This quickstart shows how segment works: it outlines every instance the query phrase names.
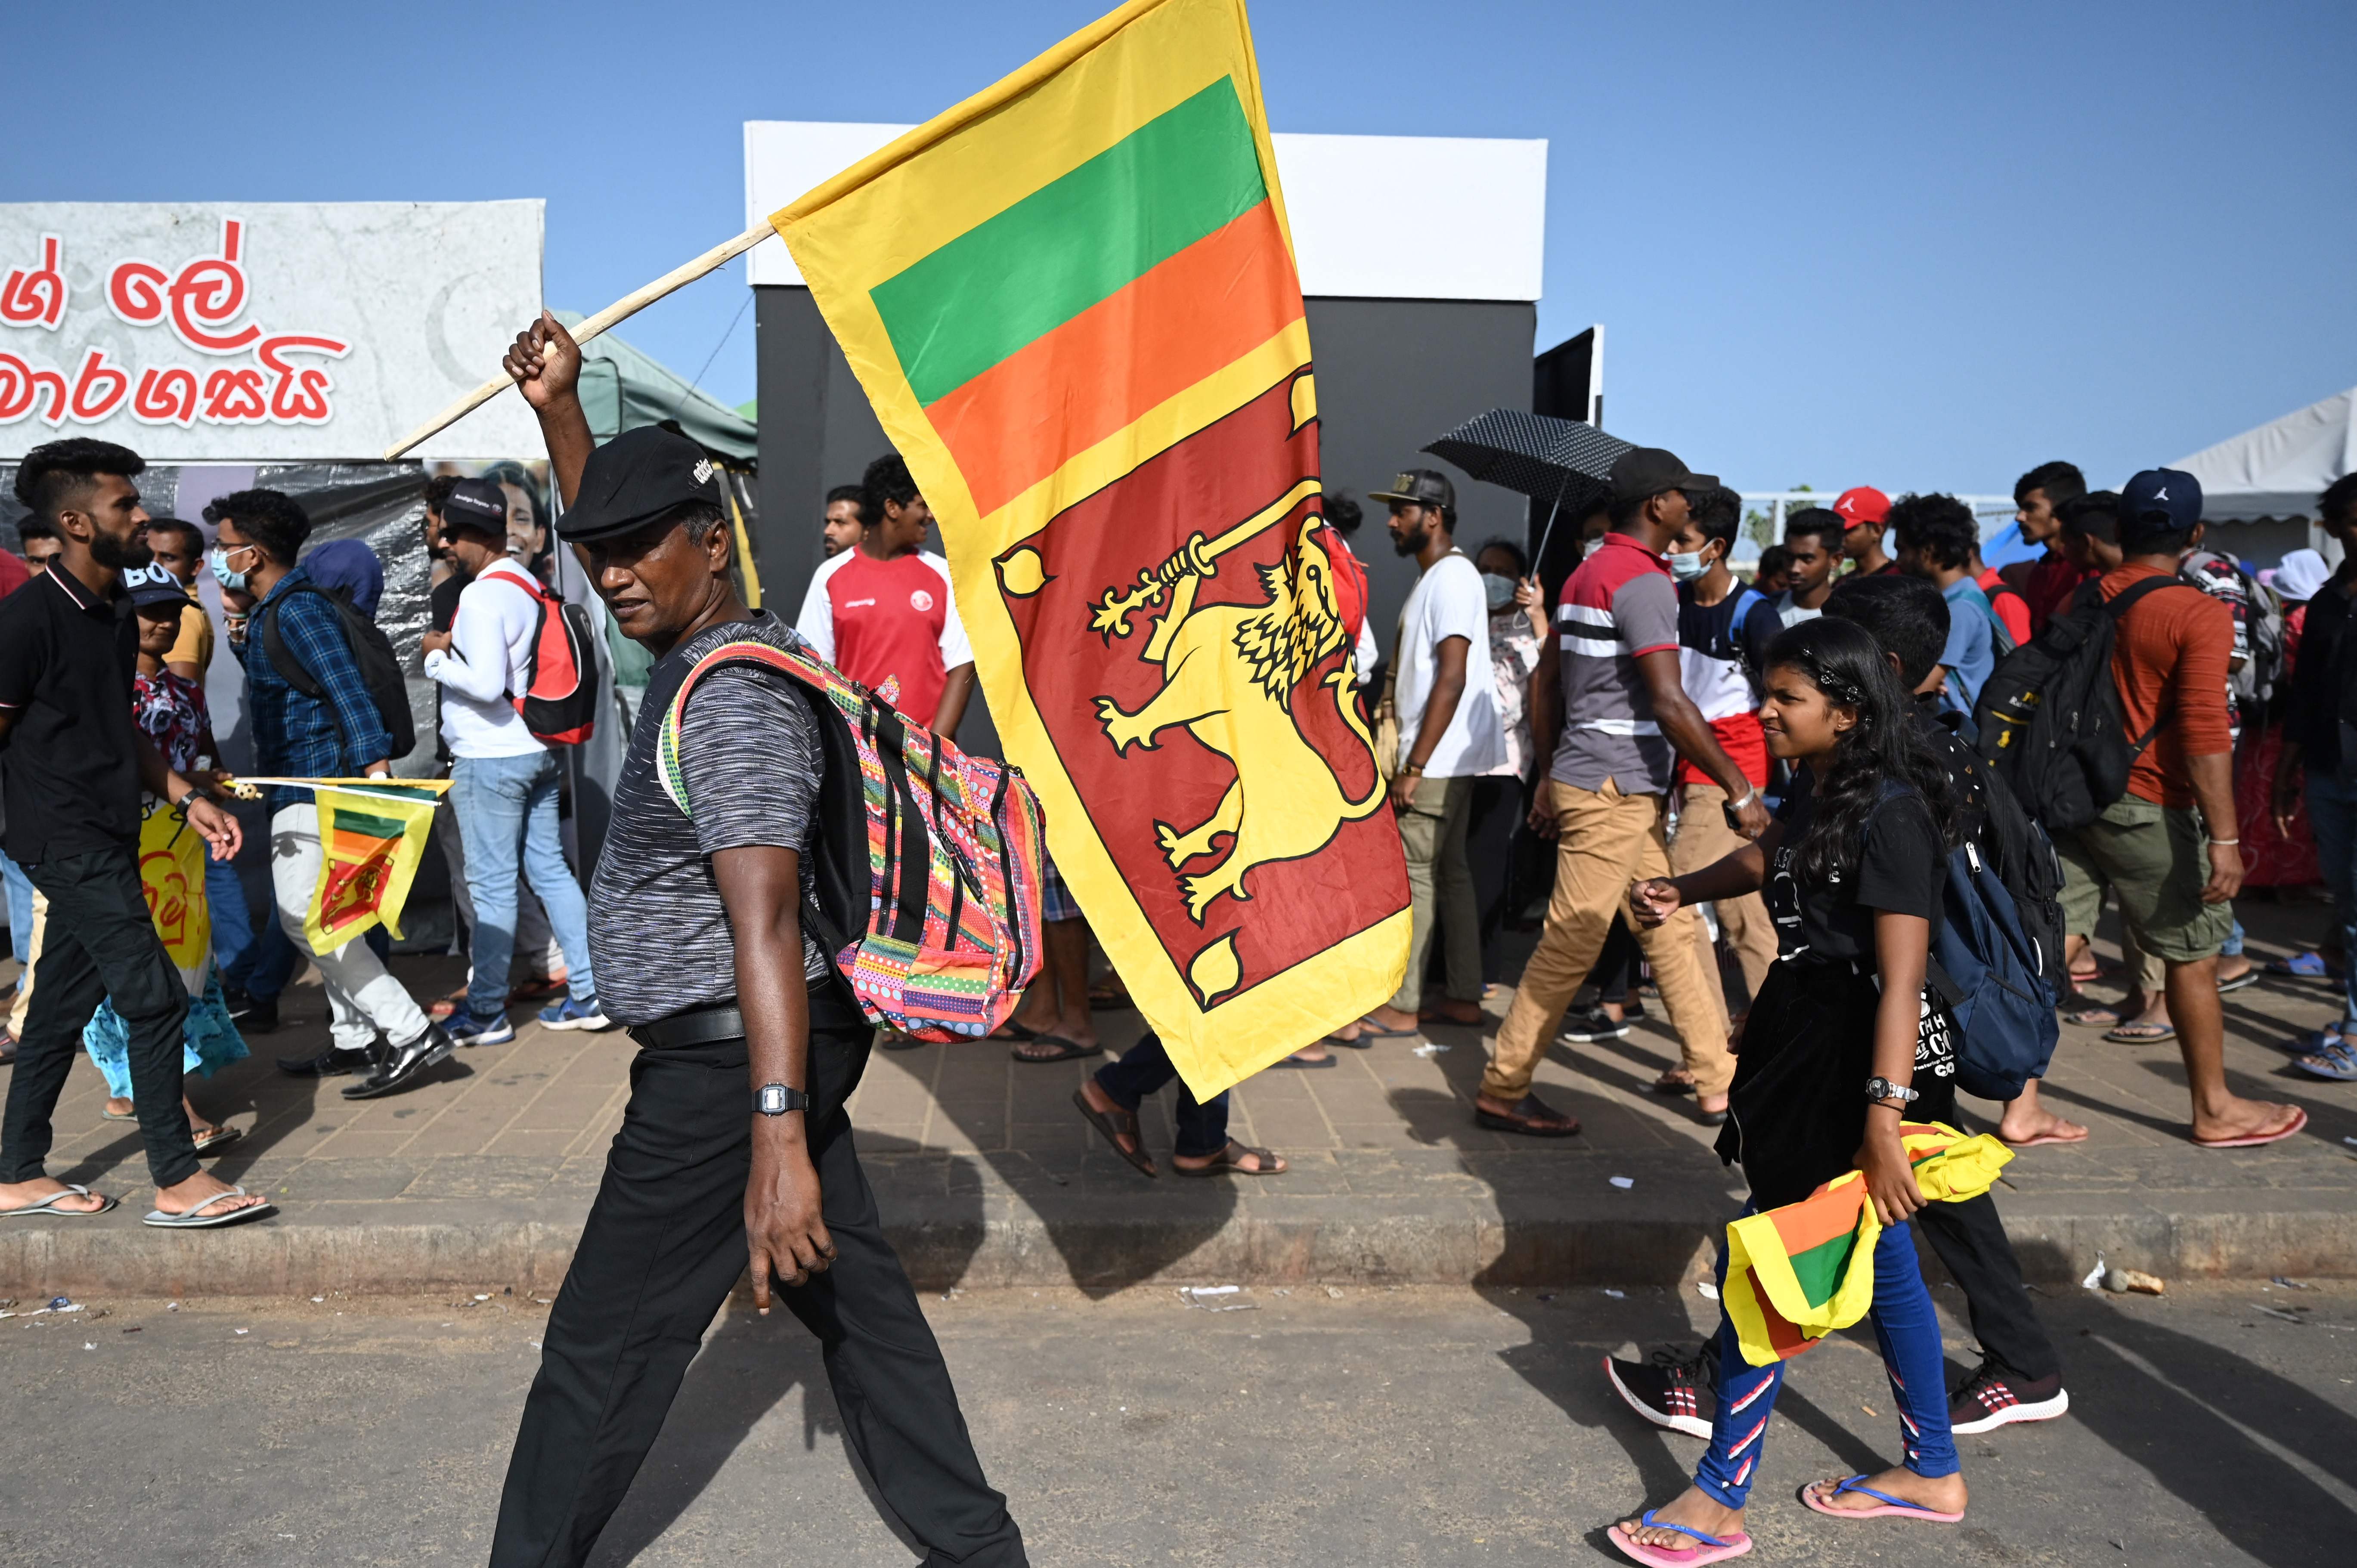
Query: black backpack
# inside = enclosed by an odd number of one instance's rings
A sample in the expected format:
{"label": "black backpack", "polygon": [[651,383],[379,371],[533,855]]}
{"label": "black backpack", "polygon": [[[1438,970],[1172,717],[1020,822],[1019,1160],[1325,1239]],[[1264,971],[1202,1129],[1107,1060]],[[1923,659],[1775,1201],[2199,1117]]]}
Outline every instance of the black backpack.
{"label": "black backpack", "polygon": [[306,593],[322,597],[335,608],[356,667],[393,744],[389,760],[404,757],[417,744],[405,672],[384,631],[351,602],[348,593],[298,582],[255,620],[262,644],[273,666],[292,688],[316,700],[325,700],[325,687],[287,649],[276,625],[277,612],[286,596]]}
{"label": "black backpack", "polygon": [[1978,752],[2027,812],[2051,832],[2083,827],[2125,793],[2130,769],[2159,725],[2130,742],[2112,667],[2117,622],[2148,593],[2171,586],[2201,591],[2171,575],[2142,580],[2104,603],[2095,584],[2083,585],[2068,612],[2051,618],[2039,637],[2001,659],[1985,683],[1974,714]]}

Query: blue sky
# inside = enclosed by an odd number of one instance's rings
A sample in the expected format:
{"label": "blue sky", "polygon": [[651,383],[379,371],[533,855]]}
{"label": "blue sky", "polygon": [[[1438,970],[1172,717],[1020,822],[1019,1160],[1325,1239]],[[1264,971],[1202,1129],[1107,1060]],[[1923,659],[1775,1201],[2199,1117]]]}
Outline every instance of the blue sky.
{"label": "blue sky", "polygon": [[[1579,5],[1562,0],[1260,0],[1254,17],[1271,120],[1278,130],[1548,137],[1550,211],[1541,348],[1597,320],[1608,324],[1607,424],[1754,489],[1803,483],[2003,491],[2032,462],[2067,456],[2112,482],[2357,382],[2357,166],[2349,129],[2357,7],[2341,4]],[[1016,67],[1107,6],[1108,0],[516,5],[510,5],[12,6],[9,130],[0,152],[0,199],[547,199],[549,301],[587,312],[742,227],[741,122],[748,118],[920,121]],[[756,393],[751,315],[739,265],[639,317],[623,334],[689,376],[715,352],[705,385],[730,403]],[[1371,217],[1368,244],[1401,242]]]}

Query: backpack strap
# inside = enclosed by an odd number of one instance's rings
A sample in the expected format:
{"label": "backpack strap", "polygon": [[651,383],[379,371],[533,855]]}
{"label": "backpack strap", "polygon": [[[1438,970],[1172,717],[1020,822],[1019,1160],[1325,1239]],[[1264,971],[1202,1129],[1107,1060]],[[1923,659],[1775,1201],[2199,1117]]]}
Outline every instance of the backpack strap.
{"label": "backpack strap", "polygon": [[[755,639],[737,639],[721,644],[701,656],[684,675],[668,704],[657,735],[655,766],[665,792],[683,817],[693,822],[680,755],[682,726],[688,698],[705,675],[724,665],[748,665],[770,670],[827,704],[834,701],[839,687],[866,701],[867,693],[830,667],[811,657]],[[802,898],[802,918],[830,956],[839,954],[850,944],[853,936],[810,897]],[[825,746],[822,719],[822,748],[826,754],[830,772],[847,766],[853,778],[843,781],[845,789],[860,789],[847,742],[841,747]],[[923,911],[923,856],[920,854],[914,892],[920,924]],[[866,886],[842,889],[848,898],[865,897]],[[823,855],[819,881],[826,881]]]}
{"label": "backpack strap", "polygon": [[325,591],[307,582],[293,585],[283,596],[262,607],[266,613],[255,616],[264,652],[281,678],[300,693],[317,701],[325,698],[326,687],[287,648],[277,623],[278,614],[288,598],[303,594],[311,594],[324,598],[328,596]]}

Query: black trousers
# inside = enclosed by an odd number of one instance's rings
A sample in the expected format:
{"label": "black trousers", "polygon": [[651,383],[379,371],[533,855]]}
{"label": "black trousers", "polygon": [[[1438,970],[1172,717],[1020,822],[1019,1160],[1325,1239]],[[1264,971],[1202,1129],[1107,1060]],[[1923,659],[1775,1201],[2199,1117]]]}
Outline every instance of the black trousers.
{"label": "black trousers", "polygon": [[1929,1241],[1965,1296],[1971,1327],[1984,1350],[2004,1368],[2029,1380],[2056,1375],[2061,1369],[2058,1353],[2040,1322],[2026,1289],[2018,1262],[1990,1195],[1985,1193],[1965,1201],[1928,1203],[1915,1214],[1919,1237]]}
{"label": "black trousers", "polygon": [[[1100,1088],[1118,1104],[1134,1112],[1145,1100],[1178,1077],[1157,1034],[1148,1030],[1122,1058],[1098,1069],[1095,1078]],[[1223,1153],[1228,1144],[1229,1094],[1224,1090],[1207,1103],[1197,1101],[1181,1079],[1175,1112],[1174,1152],[1189,1159]]]}
{"label": "black trousers", "polygon": [[128,1059],[138,1121],[152,1177],[158,1187],[175,1186],[200,1169],[188,1120],[183,1111],[183,1025],[188,1007],[187,989],[155,929],[132,848],[127,847],[50,858],[25,868],[48,903],[42,950],[35,969],[33,993],[0,1127],[0,1181],[21,1182],[41,1177],[53,1140],[51,1118],[88,1024],[102,1000],[111,1000],[128,1031]]}
{"label": "black trousers", "polygon": [[[530,1391],[505,1484],[490,1561],[494,1568],[583,1564],[659,1432],[704,1333],[748,1265],[742,1202],[750,1169],[750,1092],[744,1040],[640,1051],[631,1066],[631,1095],[578,1249],[549,1316],[542,1367]],[[848,1438],[887,1504],[928,1551],[926,1563],[1019,1568],[1028,1563],[1018,1530],[982,1474],[941,1352],[883,1228],[858,1160],[844,1102],[865,1067],[870,1031],[832,1016],[822,1029],[814,996],[809,1143],[823,1190],[823,1216],[839,1253],[828,1271],[778,1297],[816,1337]],[[823,1558],[825,1521],[780,1519],[780,1529]]]}

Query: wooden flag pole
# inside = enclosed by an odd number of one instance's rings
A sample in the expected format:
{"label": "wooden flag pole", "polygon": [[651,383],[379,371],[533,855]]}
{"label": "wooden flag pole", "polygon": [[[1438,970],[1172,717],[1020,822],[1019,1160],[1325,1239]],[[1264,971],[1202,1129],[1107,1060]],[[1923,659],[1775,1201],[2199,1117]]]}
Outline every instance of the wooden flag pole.
{"label": "wooden flag pole", "polygon": [[[766,219],[742,233],[620,299],[571,329],[576,342],[586,343],[670,293],[711,273],[775,232]],[[503,372],[464,395],[385,452],[385,460],[396,459],[514,384]]]}

